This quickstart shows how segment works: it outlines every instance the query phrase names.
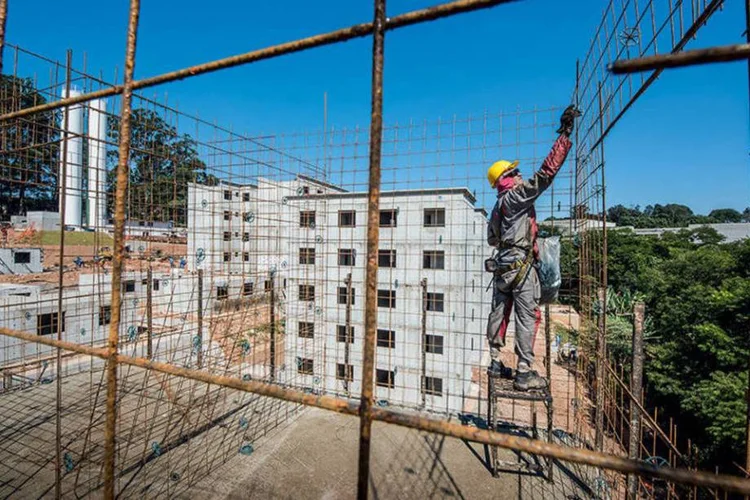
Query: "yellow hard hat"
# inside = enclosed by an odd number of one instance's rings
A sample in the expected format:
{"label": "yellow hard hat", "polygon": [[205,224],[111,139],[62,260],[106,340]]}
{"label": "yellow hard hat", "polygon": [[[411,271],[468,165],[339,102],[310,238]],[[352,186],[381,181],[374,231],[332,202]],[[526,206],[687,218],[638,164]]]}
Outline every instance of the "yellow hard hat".
{"label": "yellow hard hat", "polygon": [[498,179],[509,172],[513,170],[517,167],[519,162],[517,160],[512,162],[505,160],[500,160],[491,165],[487,173],[487,177],[491,187],[494,187]]}

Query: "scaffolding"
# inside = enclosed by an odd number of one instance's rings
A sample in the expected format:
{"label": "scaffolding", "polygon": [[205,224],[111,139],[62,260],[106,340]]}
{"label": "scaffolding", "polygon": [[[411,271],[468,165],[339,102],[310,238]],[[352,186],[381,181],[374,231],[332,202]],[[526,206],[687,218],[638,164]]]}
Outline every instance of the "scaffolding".
{"label": "scaffolding", "polygon": [[[561,108],[488,110],[480,114],[386,124],[382,114],[384,32],[506,3],[501,0],[460,0],[387,18],[384,0],[376,0],[373,21],[143,79],[133,79],[140,3],[131,1],[124,75],[107,79],[76,68],[70,51],[64,64],[4,42],[7,6],[0,0],[0,44],[6,69],[0,89],[0,177],[8,199],[17,199],[21,209],[57,212],[57,229],[11,233],[11,247],[43,247],[45,272],[0,279],[0,370],[3,374],[0,407],[8,418],[0,451],[1,494],[9,496],[178,496],[195,489],[235,456],[248,456],[312,407],[358,418],[357,492],[361,499],[373,493],[374,421],[429,433],[424,445],[433,454],[445,436],[490,446],[495,474],[497,447],[515,451],[518,462],[544,462],[548,480],[562,464],[574,471],[580,486],[560,477],[537,491],[553,496],[564,490],[601,497],[689,497],[750,492],[750,480],[696,470],[690,450],[679,449],[677,424],[645,409],[641,384],[643,307],[617,308],[607,293],[605,137],[660,74],[615,76],[607,67],[614,61],[681,51],[721,5],[721,1],[609,2],[586,57],[576,65],[573,100],[584,113],[575,133],[573,151],[552,187],[536,204],[541,229],[571,244],[558,304],[546,306],[537,363],[551,382],[551,391],[536,400],[517,398],[487,378],[489,354],[484,332],[491,300],[482,263],[490,252],[485,240],[487,211],[496,196],[485,180],[486,166],[498,158],[519,159],[523,169],[540,166],[554,139]],[[255,138],[187,113],[167,101],[142,95],[146,89],[215,71],[366,36],[373,38],[372,109],[370,125]],[[635,354],[629,366],[608,356],[605,337],[609,313],[633,321]],[[570,357],[555,329],[575,329],[580,336],[576,356]],[[547,409],[539,420],[538,403]]]}

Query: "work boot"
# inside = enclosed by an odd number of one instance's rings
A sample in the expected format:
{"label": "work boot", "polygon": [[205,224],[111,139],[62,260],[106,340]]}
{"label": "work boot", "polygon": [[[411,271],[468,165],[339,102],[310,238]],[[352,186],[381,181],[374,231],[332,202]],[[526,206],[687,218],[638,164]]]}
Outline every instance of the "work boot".
{"label": "work boot", "polygon": [[543,378],[534,370],[528,370],[530,371],[517,372],[514,382],[514,388],[519,391],[540,390],[547,388],[548,384],[547,380]]}
{"label": "work boot", "polygon": [[490,365],[487,369],[487,372],[490,377],[507,378],[512,378],[512,369],[504,366],[502,362],[493,359]]}

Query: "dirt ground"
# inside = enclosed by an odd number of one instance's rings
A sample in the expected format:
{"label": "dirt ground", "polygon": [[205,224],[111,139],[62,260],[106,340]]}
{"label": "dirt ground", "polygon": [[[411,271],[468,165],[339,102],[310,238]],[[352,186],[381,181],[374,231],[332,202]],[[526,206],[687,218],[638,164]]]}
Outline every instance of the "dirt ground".
{"label": "dirt ground", "polygon": [[[181,243],[153,242],[146,242],[147,246],[142,253],[136,249],[128,254],[124,265],[126,271],[145,271],[150,267],[155,272],[168,272],[170,268],[169,256],[173,257],[173,267],[179,267],[180,258],[186,256],[187,245]],[[97,253],[105,250],[104,246],[66,244],[64,248],[63,267],[63,286],[75,286],[78,282],[79,273],[111,272],[112,263],[107,261],[97,263],[94,258]],[[0,283],[29,284],[52,283],[57,284],[59,279],[60,245],[35,245],[18,240],[17,235],[10,229],[8,248],[43,248],[43,266],[44,272],[25,275],[0,275]],[[75,264],[75,260],[79,257],[85,262],[79,269]],[[149,260],[149,255],[153,255],[157,252],[161,252],[160,256]],[[130,241],[142,241],[126,239],[126,244]],[[112,250],[111,244],[107,247]]]}

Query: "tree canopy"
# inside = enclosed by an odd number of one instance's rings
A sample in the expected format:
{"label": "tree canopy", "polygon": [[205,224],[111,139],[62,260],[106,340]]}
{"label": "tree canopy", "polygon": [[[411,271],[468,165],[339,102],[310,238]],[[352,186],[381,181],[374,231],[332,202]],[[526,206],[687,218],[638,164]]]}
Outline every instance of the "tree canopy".
{"label": "tree canopy", "polygon": [[670,204],[662,205],[658,204],[646,206],[642,211],[639,206],[627,207],[620,204],[608,208],[607,213],[607,219],[619,226],[632,226],[636,228],[675,227],[686,227],[691,224],[702,224],[736,222],[750,222],[750,207],[746,208],[743,213],[731,208],[714,209],[707,215],[695,214],[688,206],[677,204]]}
{"label": "tree canopy", "polygon": [[[168,123],[157,113],[149,109],[137,108],[132,111],[131,148],[129,158],[129,180],[127,204],[128,209],[127,218],[133,220],[172,221],[176,224],[185,225],[187,216],[187,199],[188,183],[216,183],[216,178],[206,173],[206,164],[199,158],[197,142],[188,134],[180,134],[175,127]],[[119,154],[115,148],[107,152],[108,172],[108,205],[111,214],[114,201],[116,170]],[[116,143],[119,139],[119,117],[108,121],[108,140]]]}
{"label": "tree canopy", "polygon": [[645,369],[651,403],[660,406],[666,413],[680,419],[680,429],[699,447],[704,464],[728,464],[733,460],[743,464],[745,433],[745,392],[747,388],[747,367],[750,345],[748,326],[750,322],[750,239],[726,244],[713,229],[702,228],[665,234],[661,237],[639,236],[627,231],[609,231],[609,283],[614,291],[640,294],[644,297],[653,338],[646,345],[647,356]]}
{"label": "tree canopy", "polygon": [[[0,191],[0,196],[3,200],[4,207],[0,207],[0,214],[11,215],[21,214],[28,210],[57,210],[57,183],[60,113],[56,111],[46,111],[6,122],[0,129]],[[34,82],[29,78],[21,78],[10,75],[0,75],[0,113],[6,113],[46,103],[46,99],[34,86]]]}

